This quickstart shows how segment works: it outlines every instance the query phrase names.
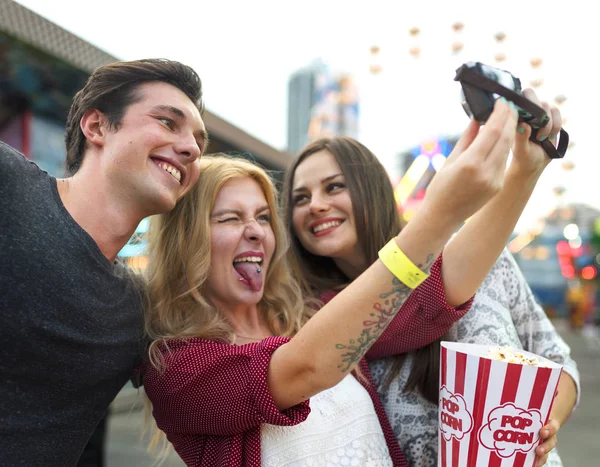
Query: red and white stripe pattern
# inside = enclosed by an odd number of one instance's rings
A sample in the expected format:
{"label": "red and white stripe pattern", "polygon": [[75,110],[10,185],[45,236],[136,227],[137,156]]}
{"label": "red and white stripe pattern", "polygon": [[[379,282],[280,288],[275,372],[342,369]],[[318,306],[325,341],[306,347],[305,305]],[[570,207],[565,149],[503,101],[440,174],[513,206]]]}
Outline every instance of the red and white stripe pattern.
{"label": "red and white stripe pattern", "polygon": [[[547,422],[562,369],[560,365],[538,357],[547,367],[535,367],[497,361],[481,357],[489,350],[489,346],[448,342],[442,342],[441,350],[438,461],[438,467],[477,467],[481,466],[500,467],[533,467],[535,463],[535,448],[540,442],[539,429]],[[522,353],[533,356],[527,352]]]}

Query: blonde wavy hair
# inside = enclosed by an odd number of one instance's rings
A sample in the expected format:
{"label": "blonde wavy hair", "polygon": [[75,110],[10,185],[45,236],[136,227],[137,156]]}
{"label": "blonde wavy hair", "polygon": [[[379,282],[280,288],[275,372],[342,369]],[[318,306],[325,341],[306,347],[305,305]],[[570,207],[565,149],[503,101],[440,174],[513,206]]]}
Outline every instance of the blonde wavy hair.
{"label": "blonde wavy hair", "polygon": [[145,328],[151,341],[149,356],[152,363],[159,369],[162,365],[158,343],[168,344],[168,340],[196,337],[232,342],[234,337],[232,328],[221,312],[206,299],[205,291],[210,270],[211,246],[210,217],[218,193],[227,181],[241,177],[248,177],[256,181],[262,189],[271,212],[271,224],[276,242],[275,251],[266,275],[263,297],[257,307],[275,335],[292,337],[315,312],[304,305],[300,288],[287,265],[286,253],[289,246],[286,232],[279,214],[278,196],[274,183],[264,170],[252,162],[222,154],[203,157],[200,163],[200,175],[198,183],[178,203],[173,211],[153,217],[150,221],[148,244],[149,263],[147,270],[149,306],[146,313]]}
{"label": "blonde wavy hair", "polygon": [[[200,163],[200,175],[198,183],[180,200],[173,211],[152,217],[148,234],[147,303],[145,318],[145,330],[150,340],[149,357],[151,364],[161,371],[165,369],[160,344],[167,347],[170,340],[197,337],[233,343],[234,336],[233,329],[219,309],[206,299],[207,280],[210,272],[211,245],[210,216],[220,189],[230,180],[242,177],[248,177],[256,181],[262,189],[271,213],[271,224],[276,242],[275,250],[266,275],[263,296],[257,307],[275,335],[292,337],[316,311],[304,305],[300,287],[292,275],[287,263],[288,238],[279,213],[278,196],[274,183],[264,170],[252,162],[222,154],[215,154],[203,157]],[[171,448],[162,431],[151,420],[151,402],[145,397],[145,429],[142,435],[150,434],[149,451],[159,455],[155,464],[162,464]]]}

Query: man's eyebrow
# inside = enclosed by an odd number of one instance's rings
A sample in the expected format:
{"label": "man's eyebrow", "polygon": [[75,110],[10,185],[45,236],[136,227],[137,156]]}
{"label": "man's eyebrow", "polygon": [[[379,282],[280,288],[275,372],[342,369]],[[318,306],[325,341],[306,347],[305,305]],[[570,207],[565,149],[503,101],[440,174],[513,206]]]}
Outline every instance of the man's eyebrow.
{"label": "man's eyebrow", "polygon": [[153,111],[163,111],[168,112],[175,115],[180,118],[185,120],[186,118],[185,113],[180,109],[176,107],[169,105],[157,105],[152,108]]}

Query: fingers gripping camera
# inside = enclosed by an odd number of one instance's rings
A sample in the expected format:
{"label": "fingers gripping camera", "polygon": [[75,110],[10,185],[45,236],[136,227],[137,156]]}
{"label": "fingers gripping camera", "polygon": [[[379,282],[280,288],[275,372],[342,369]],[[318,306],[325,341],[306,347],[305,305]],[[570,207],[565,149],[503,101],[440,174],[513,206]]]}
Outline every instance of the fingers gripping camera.
{"label": "fingers gripping camera", "polygon": [[537,131],[548,123],[549,117],[543,109],[528,99],[523,95],[520,80],[507,71],[485,65],[479,62],[468,62],[457,69],[455,79],[461,83],[463,96],[462,106],[470,117],[480,122],[485,122],[493,111],[495,99],[503,97],[512,102],[517,106],[520,122],[524,122],[531,126],[532,132],[530,139],[543,147],[547,155],[551,158],[563,158],[568,147],[569,137],[567,132],[561,128],[559,138],[558,148],[554,146],[550,140],[538,141],[536,137]]}

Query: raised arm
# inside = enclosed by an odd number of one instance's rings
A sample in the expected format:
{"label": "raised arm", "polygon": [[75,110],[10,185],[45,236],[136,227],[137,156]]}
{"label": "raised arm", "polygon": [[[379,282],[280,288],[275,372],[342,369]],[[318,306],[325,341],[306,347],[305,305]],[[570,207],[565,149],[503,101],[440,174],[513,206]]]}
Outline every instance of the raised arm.
{"label": "raised arm", "polygon": [[[506,245],[522,212],[528,201],[539,178],[550,160],[541,146],[529,140],[531,129],[528,125],[520,123],[513,148],[513,159],[506,174],[503,189],[475,215],[465,224],[444,250],[443,274],[445,291],[449,305],[457,305],[463,303],[474,294]],[[540,103],[533,90],[524,90],[526,97],[542,106],[550,117],[549,124],[538,132],[538,140],[556,136],[560,130],[562,123],[560,112],[555,108],[551,109],[547,103]]]}
{"label": "raised arm", "polygon": [[[394,317],[412,290],[390,273],[381,261],[377,261],[317,313],[288,344],[282,346],[273,353],[268,373],[268,385],[274,401],[281,410],[291,407],[319,392],[336,384],[354,368]],[[479,132],[479,125],[472,122],[457,144],[444,167],[429,186],[423,205],[416,215],[395,239],[397,245],[413,263],[423,270],[428,270],[450,237],[463,221],[479,209],[501,189],[507,157],[514,138],[517,121],[515,111],[504,102],[498,101],[492,115],[483,129]]]}
{"label": "raised arm", "polygon": [[468,312],[474,300],[470,300],[456,307],[450,306],[446,300],[441,272],[442,268],[442,255],[440,255],[431,268],[430,275],[409,297],[388,327],[373,345],[366,355],[367,360],[372,360],[405,353],[422,347],[442,337],[452,326],[458,320]]}

